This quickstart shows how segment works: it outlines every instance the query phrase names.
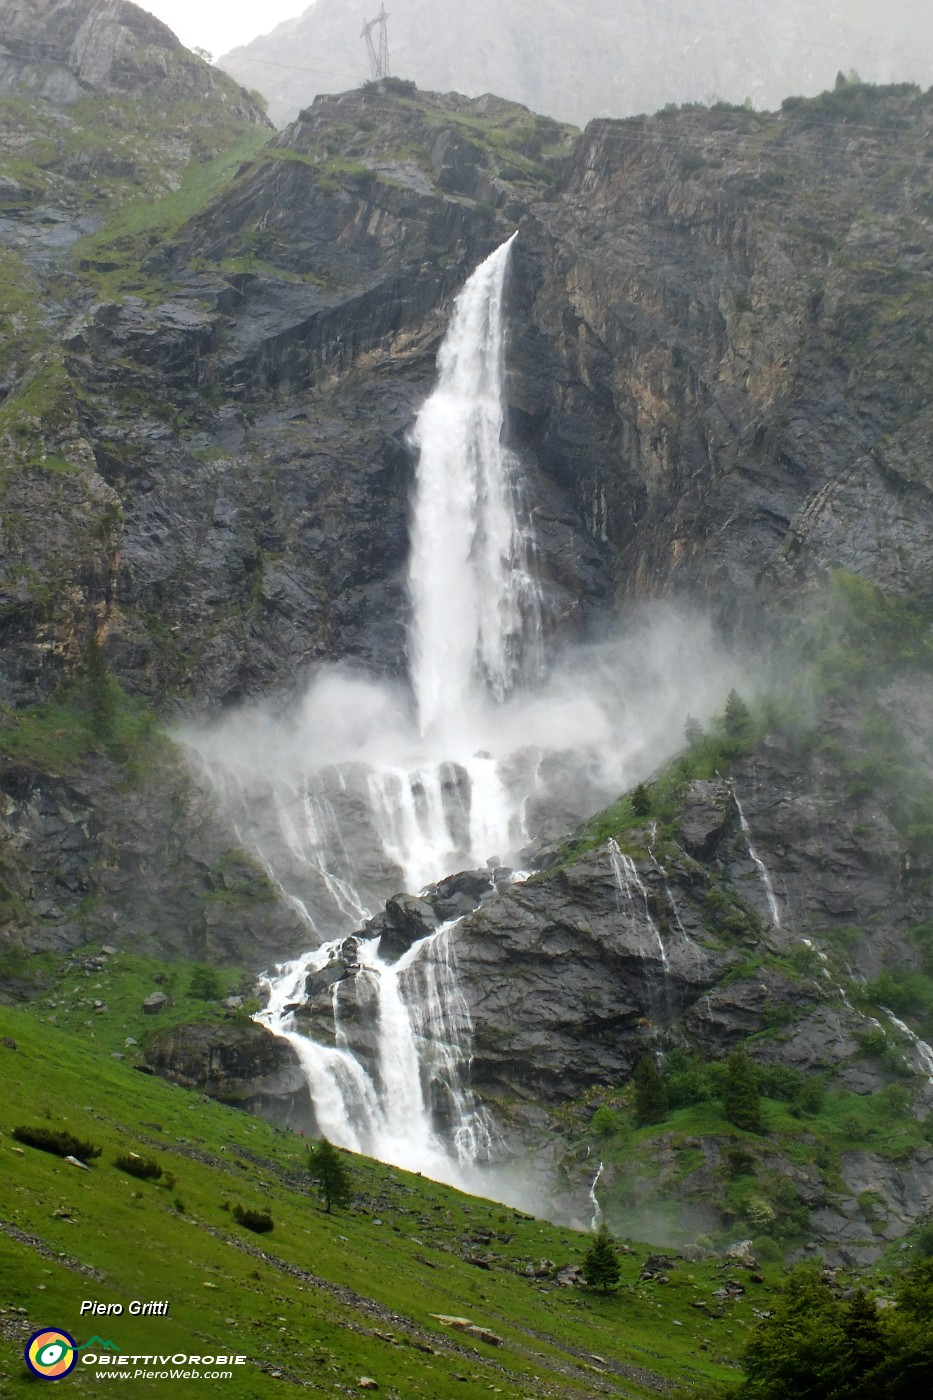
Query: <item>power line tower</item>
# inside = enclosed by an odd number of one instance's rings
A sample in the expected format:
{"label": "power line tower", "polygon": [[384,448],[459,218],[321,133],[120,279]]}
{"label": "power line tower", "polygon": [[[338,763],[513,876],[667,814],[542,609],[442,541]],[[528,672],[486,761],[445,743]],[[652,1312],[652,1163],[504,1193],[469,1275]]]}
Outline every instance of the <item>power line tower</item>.
{"label": "power line tower", "polygon": [[[389,64],[387,30],[387,21],[389,17],[386,13],[382,3],[379,15],[364,25],[360,37],[365,38],[369,55],[372,79],[378,80],[389,76]],[[378,27],[380,32],[378,52],[373,39],[372,31]]]}

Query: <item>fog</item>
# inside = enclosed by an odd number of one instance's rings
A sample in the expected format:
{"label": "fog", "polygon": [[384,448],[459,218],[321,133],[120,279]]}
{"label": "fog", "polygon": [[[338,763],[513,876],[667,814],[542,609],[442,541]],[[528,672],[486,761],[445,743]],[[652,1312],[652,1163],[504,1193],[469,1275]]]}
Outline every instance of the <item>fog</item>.
{"label": "fog", "polygon": [[[421,735],[410,689],[405,684],[362,674],[342,666],[321,668],[292,707],[279,713],[261,702],[206,725],[186,725],[175,733],[245,846],[254,852],[286,894],[299,901],[320,937],[332,937],[358,924],[358,909],[372,911],[390,895],[490,861],[522,864],[541,829],[551,838],[615,799],[684,745],[684,721],[689,712],[703,722],[720,709],[731,686],[744,686],[743,671],[702,616],[657,603],[633,613],[609,640],[561,649],[539,684],[496,703],[481,687],[473,691],[456,727]],[[324,877],[324,868],[354,890],[353,912],[340,908]]]}
{"label": "fog", "polygon": [[[788,94],[813,95],[832,86],[839,71],[878,83],[913,81],[926,88],[933,80],[933,8],[924,0],[851,0],[822,6],[811,0],[785,0],[780,6],[761,0],[578,0],[474,0],[466,7],[453,0],[397,0],[387,6],[390,73],[441,93],[452,89],[473,97],[489,92],[527,105],[534,111],[582,126],[592,118],[654,112],[669,103],[749,102],[759,109],[775,109]],[[379,4],[348,12],[345,0],[321,0],[307,9],[296,0],[293,13],[302,17],[230,53],[234,43],[211,45],[224,68],[247,86],[260,89],[270,101],[270,114],[279,125],[293,119],[317,92],[339,92],[371,77],[359,25],[379,13]]]}

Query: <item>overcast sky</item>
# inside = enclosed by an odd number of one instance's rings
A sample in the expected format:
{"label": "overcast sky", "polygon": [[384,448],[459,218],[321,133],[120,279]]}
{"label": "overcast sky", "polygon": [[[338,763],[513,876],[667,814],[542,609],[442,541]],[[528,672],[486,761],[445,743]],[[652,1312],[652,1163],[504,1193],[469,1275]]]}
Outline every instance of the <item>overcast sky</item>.
{"label": "overcast sky", "polygon": [[215,57],[270,31],[283,20],[301,15],[310,5],[313,0],[134,0],[140,7],[155,15],[170,27],[188,48],[199,47],[206,49]]}

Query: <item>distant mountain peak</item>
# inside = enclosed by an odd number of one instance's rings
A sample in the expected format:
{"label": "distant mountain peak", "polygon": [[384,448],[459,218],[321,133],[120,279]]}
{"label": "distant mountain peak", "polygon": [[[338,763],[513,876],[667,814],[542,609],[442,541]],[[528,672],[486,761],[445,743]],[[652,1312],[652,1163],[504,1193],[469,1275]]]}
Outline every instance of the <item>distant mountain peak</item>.
{"label": "distant mountain peak", "polygon": [[[452,0],[392,0],[388,35],[390,72],[434,91],[458,90],[471,97],[492,90],[546,114],[581,126],[595,116],[626,116],[676,103],[750,100],[756,108],[775,108],[788,93],[814,94],[832,85],[837,71],[855,71],[872,82],[912,80],[927,86],[933,81],[933,11],[910,0],[891,0],[880,16],[874,0],[849,0],[842,14],[819,9],[807,0],[788,0],[779,8],[759,0],[629,0],[623,8],[612,0],[473,0],[468,8]],[[348,6],[345,0],[318,0],[294,19],[219,58],[219,64],[243,84],[266,95],[273,120],[283,126],[318,93],[341,91],[370,77],[367,53],[359,33],[360,19],[379,7]]]}

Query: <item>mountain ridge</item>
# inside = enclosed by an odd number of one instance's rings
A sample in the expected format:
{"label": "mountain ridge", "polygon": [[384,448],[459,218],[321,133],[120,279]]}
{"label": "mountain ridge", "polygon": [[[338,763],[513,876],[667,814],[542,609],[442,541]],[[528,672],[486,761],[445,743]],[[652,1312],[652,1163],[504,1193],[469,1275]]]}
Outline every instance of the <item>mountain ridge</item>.
{"label": "mountain ridge", "polygon": [[[908,78],[929,85],[933,70],[922,54],[933,50],[933,23],[911,0],[897,0],[880,14],[875,0],[858,0],[825,13],[800,0],[781,6],[703,0],[688,7],[673,0],[651,4],[636,0],[621,8],[611,0],[588,3],[546,0],[479,1],[467,12],[433,0],[397,0],[388,27],[390,72],[428,89],[461,91],[474,97],[491,90],[538,111],[582,127],[593,117],[651,112],[669,103],[749,102],[760,108],[776,108],[789,91],[814,94],[831,84],[837,72],[854,70],[873,83]],[[275,122],[285,124],[319,92],[330,92],[370,76],[356,16],[352,20],[339,0],[321,0],[275,30],[223,55],[217,62],[240,81],[265,93]]]}

